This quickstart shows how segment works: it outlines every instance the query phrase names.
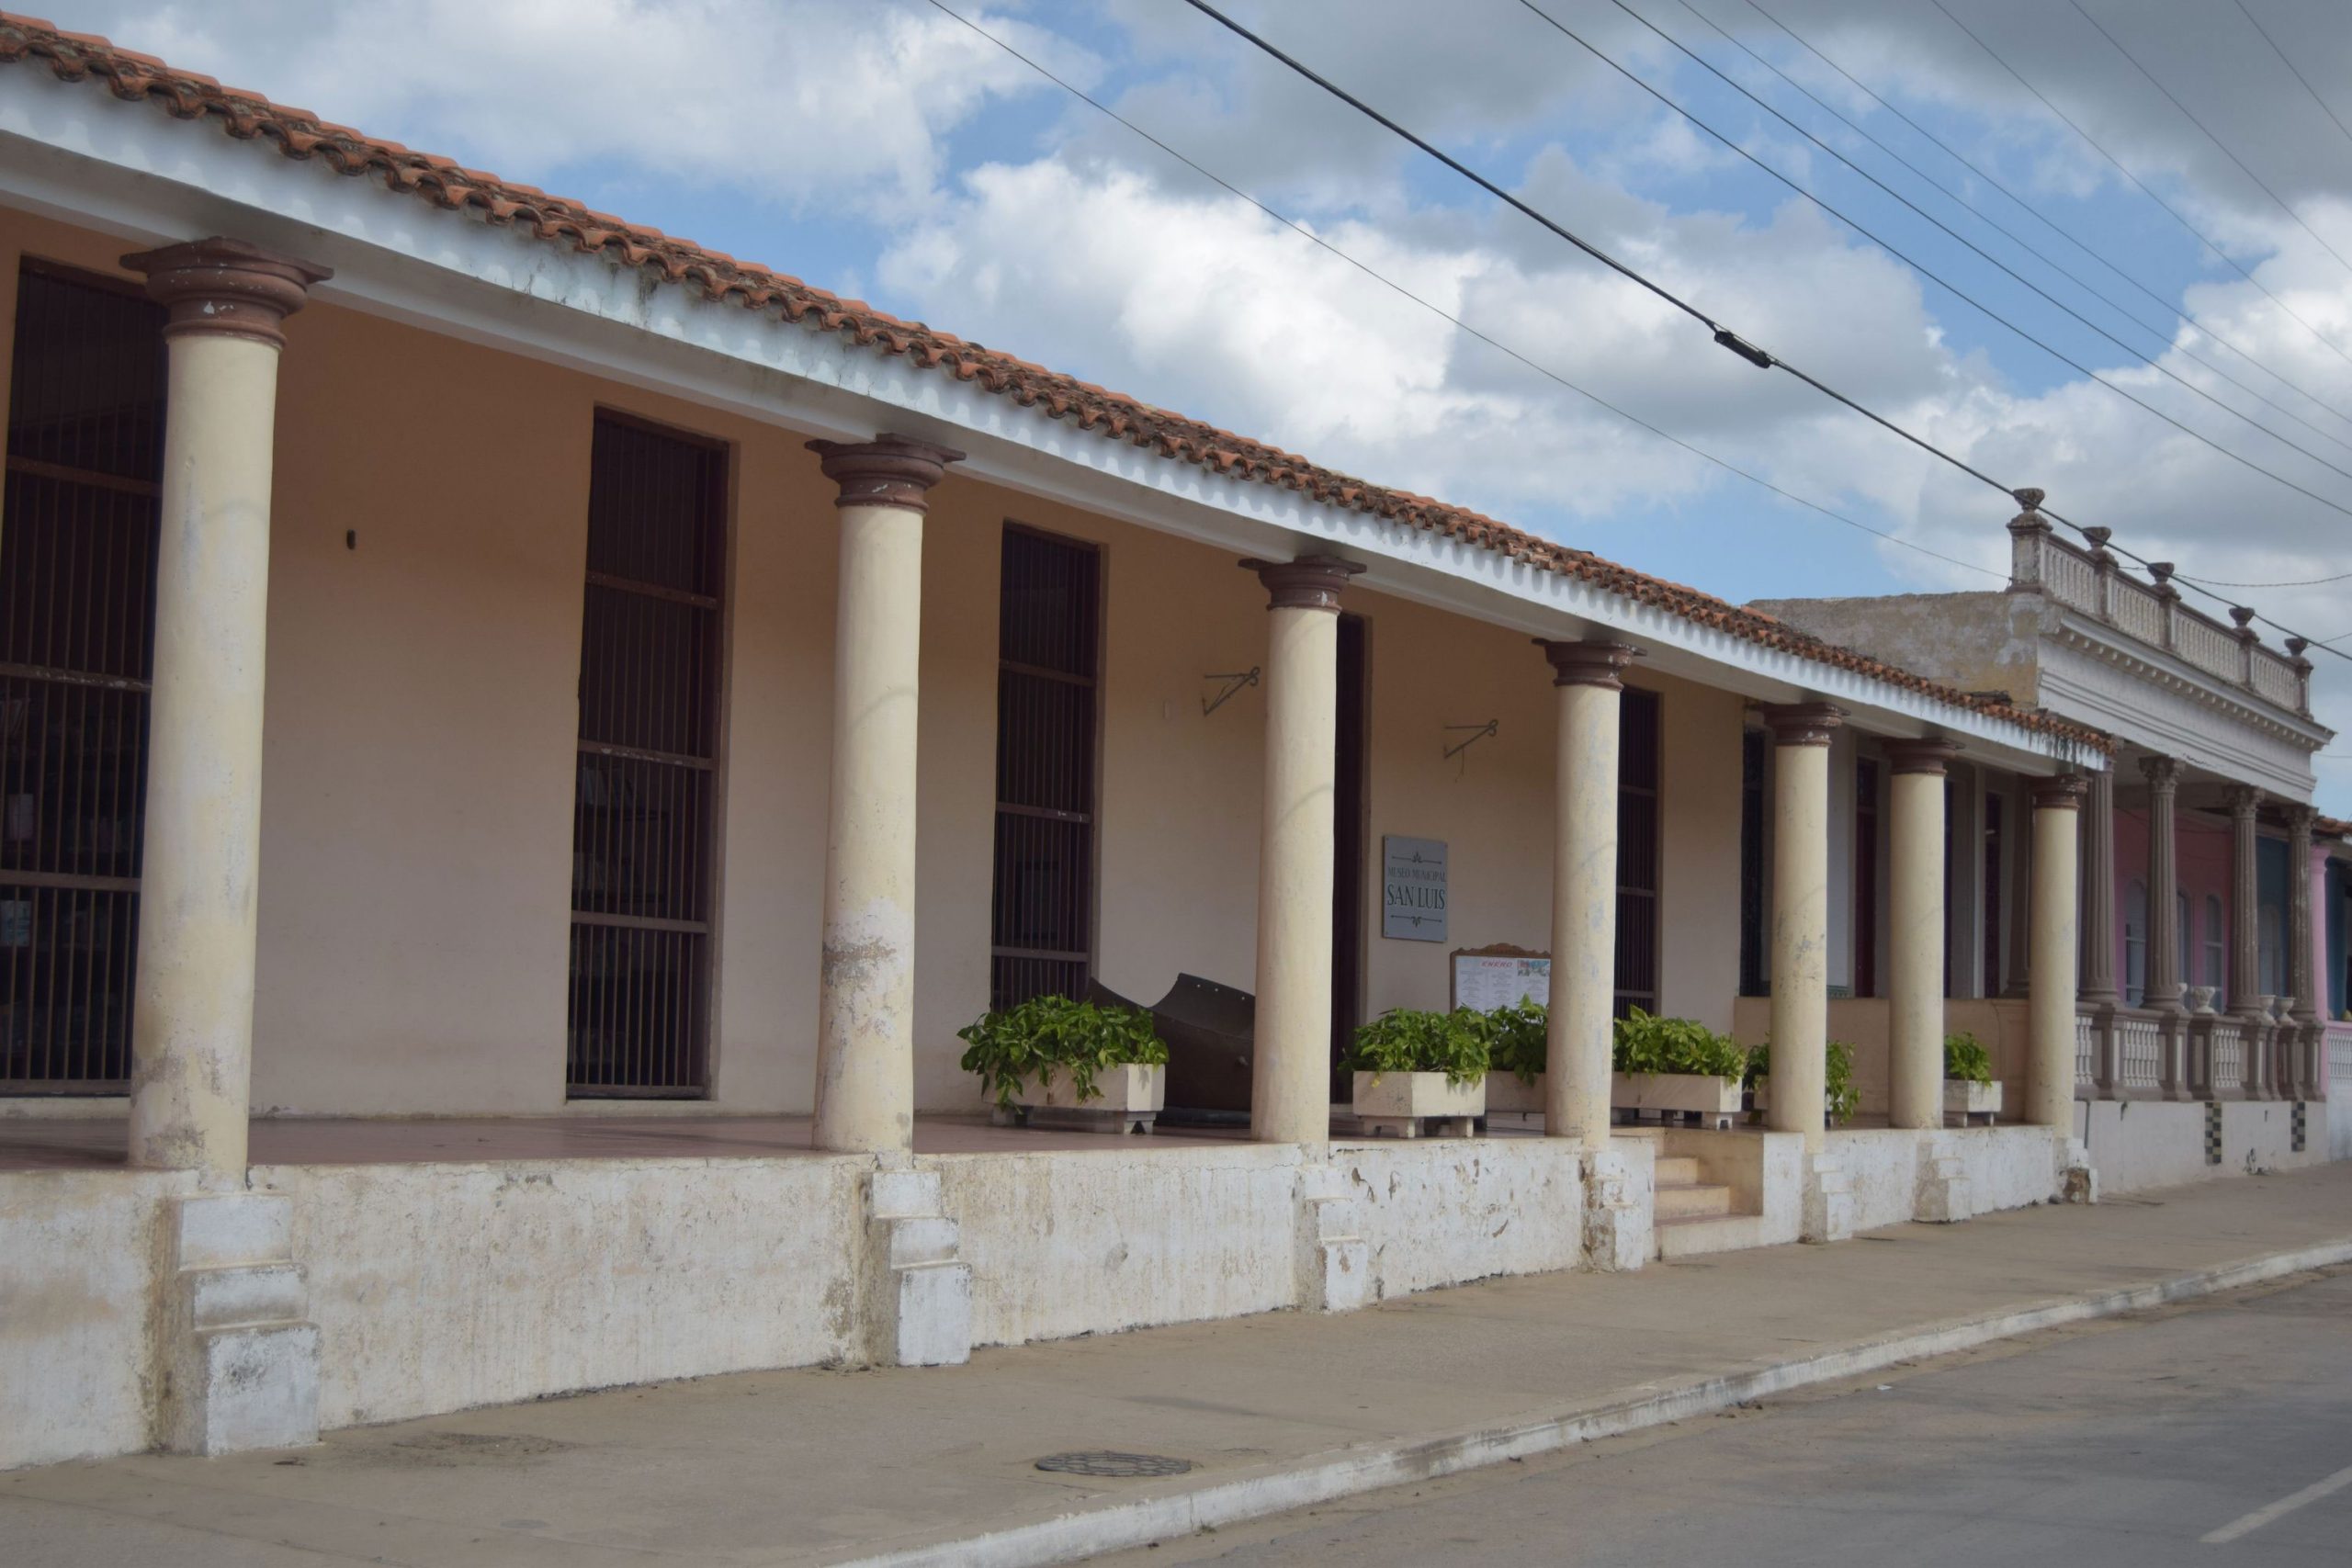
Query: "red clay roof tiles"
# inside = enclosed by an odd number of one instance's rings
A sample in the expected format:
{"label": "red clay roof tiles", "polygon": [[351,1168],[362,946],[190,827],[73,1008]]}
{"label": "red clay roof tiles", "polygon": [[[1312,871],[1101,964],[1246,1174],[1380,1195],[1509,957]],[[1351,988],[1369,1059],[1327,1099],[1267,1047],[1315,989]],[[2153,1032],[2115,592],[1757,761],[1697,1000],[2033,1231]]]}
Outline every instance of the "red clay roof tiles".
{"label": "red clay roof tiles", "polygon": [[375,138],[91,36],[65,32],[44,21],[0,12],[0,63],[38,63],[62,82],[100,81],[118,99],[152,104],[179,120],[211,120],[233,139],[272,141],[288,158],[322,160],[340,174],[380,177],[390,188],[525,230],[543,240],[650,272],[668,282],[695,288],[707,299],[769,313],[947,374],[1057,419],[1232,478],[1303,493],[1315,501],[1466,542],[1770,649],[1901,687],[1943,704],[2111,753],[2112,741],[2095,730],[1992,698],[1972,695],[1797,630],[1775,618],[1514,528],[1471,511],[1338,473],[1268,444],[1242,437],[811,287],[800,280],[556,197]]}

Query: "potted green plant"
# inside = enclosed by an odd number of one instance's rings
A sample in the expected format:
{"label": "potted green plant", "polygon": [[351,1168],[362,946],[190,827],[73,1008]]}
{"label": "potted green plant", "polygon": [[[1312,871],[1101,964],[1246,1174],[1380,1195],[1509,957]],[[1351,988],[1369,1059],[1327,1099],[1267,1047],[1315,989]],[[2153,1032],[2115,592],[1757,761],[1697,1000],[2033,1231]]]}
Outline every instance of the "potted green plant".
{"label": "potted green plant", "polygon": [[1150,1014],[1143,1010],[1050,995],[1033,998],[1006,1010],[987,1011],[957,1033],[968,1044],[960,1065],[980,1077],[983,1089],[993,1096],[999,1122],[1059,1125],[1122,1133],[1135,1127],[1148,1133],[1164,1102],[1167,1046],[1157,1035]]}
{"label": "potted green plant", "polygon": [[1734,1041],[1692,1020],[1657,1017],[1637,1008],[1615,1021],[1612,1032],[1611,1109],[1634,1112],[1684,1113],[1724,1124],[1741,1109],[1741,1078],[1747,1066],[1747,1053]]}
{"label": "potted green plant", "polygon": [[1485,1016],[1488,1032],[1489,1071],[1487,1082],[1487,1108],[1488,1111],[1541,1113],[1544,1109],[1544,1077],[1547,1060],[1548,1009],[1545,1003],[1528,998],[1487,1012]]}
{"label": "potted green plant", "polygon": [[1394,1009],[1359,1028],[1344,1066],[1352,1073],[1352,1109],[1366,1131],[1412,1138],[1426,1131],[1467,1134],[1485,1111],[1490,1030],[1486,1016],[1468,1008],[1443,1012]]}
{"label": "potted green plant", "polygon": [[1946,1116],[1960,1116],[1966,1124],[1992,1124],[2002,1106],[2002,1085],[1994,1079],[1989,1051],[1969,1032],[1949,1034],[1944,1041],[1943,1107]]}
{"label": "potted green plant", "polygon": [[[1859,1106],[1859,1092],[1853,1083],[1853,1048],[1847,1043],[1833,1040],[1826,1043],[1825,1066],[1825,1124],[1837,1126],[1850,1122]],[[1766,1042],[1748,1052],[1744,1081],[1747,1085],[1754,1108],[1760,1112],[1770,1108],[1770,1042]]]}

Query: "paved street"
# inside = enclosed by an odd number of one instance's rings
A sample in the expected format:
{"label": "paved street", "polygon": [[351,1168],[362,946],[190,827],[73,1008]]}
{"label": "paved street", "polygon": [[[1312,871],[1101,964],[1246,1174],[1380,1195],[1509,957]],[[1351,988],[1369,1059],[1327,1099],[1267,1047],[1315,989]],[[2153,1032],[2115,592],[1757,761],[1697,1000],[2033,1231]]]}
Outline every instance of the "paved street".
{"label": "paved street", "polygon": [[2163,1564],[2340,1564],[2352,1560],[2352,1272],[2339,1270],[2040,1336],[1850,1383],[1832,1385],[1549,1459],[1379,1494],[1095,1561],[1107,1565],[1349,1563],[1353,1568],[1437,1562],[1563,1563],[1905,1564],[1906,1568],[2063,1562],[2073,1568],[2152,1568]]}

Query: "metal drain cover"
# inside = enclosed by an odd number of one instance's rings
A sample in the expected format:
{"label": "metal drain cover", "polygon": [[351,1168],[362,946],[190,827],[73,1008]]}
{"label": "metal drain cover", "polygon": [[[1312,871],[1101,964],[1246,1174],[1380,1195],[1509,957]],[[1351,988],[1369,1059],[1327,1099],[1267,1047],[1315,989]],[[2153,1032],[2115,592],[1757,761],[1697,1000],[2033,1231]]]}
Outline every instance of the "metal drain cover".
{"label": "metal drain cover", "polygon": [[1182,1474],[1194,1468],[1192,1461],[1180,1458],[1105,1450],[1088,1450],[1052,1454],[1035,1461],[1035,1468],[1043,1471],[1096,1477],[1123,1478],[1146,1478]]}

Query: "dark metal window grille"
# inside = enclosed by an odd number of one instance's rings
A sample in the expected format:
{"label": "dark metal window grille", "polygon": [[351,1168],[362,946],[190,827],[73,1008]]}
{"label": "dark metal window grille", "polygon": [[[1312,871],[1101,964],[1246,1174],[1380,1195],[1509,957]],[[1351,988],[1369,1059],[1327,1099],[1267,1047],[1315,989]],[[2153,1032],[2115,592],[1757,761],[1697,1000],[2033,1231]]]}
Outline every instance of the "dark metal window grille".
{"label": "dark metal window grille", "polygon": [[1983,996],[1992,998],[2002,995],[2003,888],[2002,865],[2004,855],[2004,803],[2001,795],[1988,790],[1983,796],[1984,827],[1984,855],[1982,976]]}
{"label": "dark metal window grille", "polygon": [[719,711],[727,462],[722,446],[602,413],[594,430],[576,781],[567,1082],[572,1097],[693,1096],[707,1087],[714,796]]}
{"label": "dark metal window grille", "polygon": [[1091,975],[1097,769],[1097,682],[1100,656],[1100,553],[1091,546],[1007,525],[1001,545],[997,773],[992,917],[991,1007],[1004,1008],[1039,995],[1080,996]]}
{"label": "dark metal window grille", "polygon": [[1622,694],[1620,714],[1619,840],[1614,1014],[1623,1018],[1634,1006],[1655,1013],[1658,1004],[1659,979],[1660,845],[1660,698],[1654,693],[1629,688]]}
{"label": "dark metal window grille", "polygon": [[127,288],[27,263],[18,279],[0,546],[0,1093],[122,1093],[129,1078],[150,696],[165,382],[161,310]]}
{"label": "dark metal window grille", "polygon": [[1853,996],[1871,998],[1878,995],[1877,967],[1879,911],[1879,765],[1875,760],[1862,759],[1857,761],[1853,919]]}
{"label": "dark metal window grille", "polygon": [[1740,902],[1739,995],[1751,997],[1770,995],[1764,951],[1765,914],[1765,829],[1766,773],[1770,750],[1763,731],[1747,728],[1742,733],[1742,786],[1740,824],[1739,898]]}

